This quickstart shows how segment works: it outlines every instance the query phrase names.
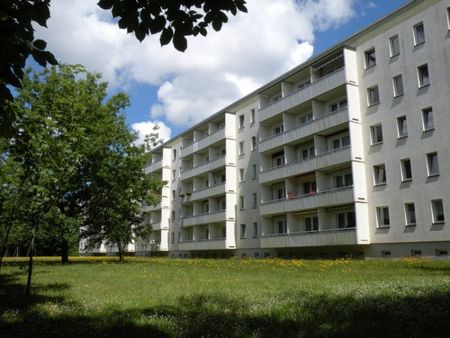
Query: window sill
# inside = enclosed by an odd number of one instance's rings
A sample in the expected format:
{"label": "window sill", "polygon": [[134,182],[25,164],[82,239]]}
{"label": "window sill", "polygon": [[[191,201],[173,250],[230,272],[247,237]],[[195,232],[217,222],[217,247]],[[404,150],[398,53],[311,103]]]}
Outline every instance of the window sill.
{"label": "window sill", "polygon": [[430,83],[424,85],[420,85],[419,84],[418,89],[422,89],[430,86]]}
{"label": "window sill", "polygon": [[431,178],[440,176],[440,174],[438,173],[436,174],[434,174],[428,175],[428,178]]}
{"label": "window sill", "polygon": [[384,143],[382,142],[384,141],[379,141],[381,142],[377,142],[371,143],[371,146],[376,146]]}
{"label": "window sill", "polygon": [[372,107],[376,106],[380,104],[380,102],[377,102],[373,103],[369,103],[368,106],[369,108]]}
{"label": "window sill", "polygon": [[384,183],[380,183],[374,184],[374,187],[386,186],[387,184],[387,182],[382,182]]}
{"label": "window sill", "polygon": [[415,43],[414,47],[417,47],[422,45],[425,44],[426,40],[418,43]]}
{"label": "window sill", "polygon": [[437,222],[432,222],[432,225],[440,225],[445,224],[445,221],[435,221]]}
{"label": "window sill", "polygon": [[407,228],[416,227],[416,223],[412,224],[406,224],[405,227]]}
{"label": "window sill", "polygon": [[397,98],[404,96],[404,93],[401,93],[394,95],[394,99]]}
{"label": "window sill", "polygon": [[376,62],[375,64],[368,66],[365,67],[365,70],[369,70],[373,69],[376,65]]}
{"label": "window sill", "polygon": [[390,57],[391,59],[396,57],[400,55],[400,53],[395,53],[397,54],[390,55]]}
{"label": "window sill", "polygon": [[433,128],[424,129],[423,132],[424,133],[431,132],[435,130],[434,126]]}
{"label": "window sill", "polygon": [[390,225],[381,225],[377,226],[377,229],[389,229],[390,227]]}
{"label": "window sill", "polygon": [[404,139],[408,137],[407,133],[406,135],[397,136],[399,137],[396,139],[400,139],[398,140],[403,139]]}
{"label": "window sill", "polygon": [[408,178],[410,179],[403,179],[401,182],[403,183],[412,182],[412,178]]}

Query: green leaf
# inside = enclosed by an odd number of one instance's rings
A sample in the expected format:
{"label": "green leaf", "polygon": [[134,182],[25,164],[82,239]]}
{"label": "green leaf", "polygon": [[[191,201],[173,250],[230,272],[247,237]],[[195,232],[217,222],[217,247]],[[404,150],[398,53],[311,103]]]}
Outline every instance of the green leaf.
{"label": "green leaf", "polygon": [[38,39],[33,42],[34,47],[39,49],[44,50],[46,48],[47,44],[44,40]]}
{"label": "green leaf", "polygon": [[101,8],[107,10],[112,8],[115,2],[115,0],[98,0],[100,1],[96,4]]}
{"label": "green leaf", "polygon": [[160,39],[161,46],[168,45],[166,44],[170,43],[173,37],[173,31],[171,27],[170,27],[163,29],[163,30],[161,34]]}
{"label": "green leaf", "polygon": [[184,35],[177,33],[176,32],[173,38],[173,44],[175,48],[179,51],[184,52],[187,48],[187,40]]}

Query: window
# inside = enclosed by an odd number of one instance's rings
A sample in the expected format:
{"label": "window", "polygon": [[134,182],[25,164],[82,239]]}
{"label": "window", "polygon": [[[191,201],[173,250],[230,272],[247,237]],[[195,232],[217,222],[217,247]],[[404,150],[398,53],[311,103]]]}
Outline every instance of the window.
{"label": "window", "polygon": [[388,207],[378,207],[376,208],[377,220],[377,225],[379,228],[388,227],[390,226],[389,209]]}
{"label": "window", "polygon": [[342,145],[342,147],[345,147],[350,145],[350,136],[348,135],[343,137],[342,137],[341,141]]}
{"label": "window", "polygon": [[171,243],[173,244],[175,241],[175,233],[173,232],[171,232]]}
{"label": "window", "polygon": [[428,177],[440,175],[439,174],[439,170],[438,157],[436,152],[432,153],[427,154],[427,161]]}
{"label": "window", "polygon": [[253,107],[250,111],[250,124],[254,124],[255,122],[255,110]]}
{"label": "window", "polygon": [[407,125],[406,116],[402,116],[397,118],[397,124],[398,138],[406,137],[408,134],[407,129]]}
{"label": "window", "polygon": [[335,102],[329,105],[329,109],[330,113],[336,112],[347,107],[348,107],[348,102],[346,98],[343,99],[337,102]]}
{"label": "window", "polygon": [[379,104],[379,91],[378,86],[375,86],[367,89],[368,101],[368,105],[370,106],[374,105]]}
{"label": "window", "polygon": [[244,142],[239,142],[239,155],[244,155]]}
{"label": "window", "polygon": [[352,186],[353,185],[353,181],[352,174],[350,173],[347,174],[335,176],[335,181],[336,187],[337,189],[345,187]]}
{"label": "window", "polygon": [[340,228],[352,228],[356,227],[356,222],[355,213],[353,212],[349,212],[345,213],[341,213],[337,214],[338,226]]}
{"label": "window", "polygon": [[311,122],[313,119],[313,114],[311,113],[307,113],[309,114],[303,115],[299,118],[299,125],[301,125]]}
{"label": "window", "polygon": [[409,158],[407,159],[405,159],[401,160],[401,178],[403,182],[412,180],[412,175],[411,162]]}
{"label": "window", "polygon": [[365,68],[367,69],[376,65],[376,59],[375,50],[374,48],[365,52]]}
{"label": "window", "polygon": [[174,160],[175,162],[177,153],[176,149],[173,149],[172,158],[173,162]]}
{"label": "window", "polygon": [[240,238],[246,238],[246,224],[241,224],[240,233]]}
{"label": "window", "polygon": [[241,211],[243,209],[245,209],[245,203],[244,196],[240,196],[240,207]]}
{"label": "window", "polygon": [[176,216],[176,211],[172,211],[171,215],[171,219],[172,223],[175,222]]}
{"label": "window", "polygon": [[240,169],[239,170],[239,181],[242,182],[244,181],[244,169],[242,168]]}
{"label": "window", "polygon": [[252,166],[252,177],[253,179],[257,178],[257,167],[254,163]]}
{"label": "window", "polygon": [[314,145],[302,150],[302,158],[303,160],[307,160],[311,158],[315,157],[315,149]]}
{"label": "window", "polygon": [[273,154],[272,157],[272,163],[273,167],[277,167],[282,166],[286,163],[285,162],[284,152],[278,152],[280,153]]}
{"label": "window", "polygon": [[258,223],[254,222],[256,223],[253,223],[253,238],[257,238],[258,236]]}
{"label": "window", "polygon": [[172,170],[172,180],[173,182],[176,178],[176,170]]}
{"label": "window", "polygon": [[429,73],[427,64],[420,66],[417,68],[418,76],[418,84],[419,88],[421,88],[429,85],[430,83]]}
{"label": "window", "polygon": [[383,142],[383,137],[382,128],[381,124],[373,126],[370,127],[371,135],[371,144],[373,145],[378,144]]}
{"label": "window", "polygon": [[443,203],[441,199],[437,199],[439,200],[433,200],[431,201],[432,209],[432,220],[434,224],[439,223],[443,223],[445,220],[443,207]]}
{"label": "window", "polygon": [[279,234],[283,234],[287,233],[287,222],[285,221],[280,221],[282,220],[278,221],[278,232]]}
{"label": "window", "polygon": [[318,231],[319,229],[318,218],[317,216],[314,216],[310,217],[306,217],[305,220],[305,231],[309,232],[310,231]]}
{"label": "window", "polygon": [[393,85],[394,97],[396,97],[400,96],[404,94],[404,90],[403,85],[402,75],[398,75],[394,77],[393,78]]}
{"label": "window", "polygon": [[423,22],[419,23],[414,26],[414,42],[416,46],[425,42],[425,32]]}
{"label": "window", "polygon": [[316,182],[314,181],[310,182],[306,182],[303,184],[304,190],[304,194],[307,195],[312,195],[316,194]]}
{"label": "window", "polygon": [[222,183],[226,181],[226,174],[222,174],[221,177],[221,181]]}
{"label": "window", "polygon": [[405,218],[406,224],[407,226],[411,226],[416,225],[415,204],[414,206],[414,203],[406,203],[405,206]]}
{"label": "window", "polygon": [[255,193],[252,194],[253,206],[251,207],[256,208],[257,208],[257,194]]}
{"label": "window", "polygon": [[423,132],[424,131],[429,131],[434,129],[434,125],[433,112],[431,107],[430,107],[422,110]]}
{"label": "window", "polygon": [[448,28],[450,31],[450,7],[448,7],[447,10],[447,22]]}
{"label": "window", "polygon": [[175,200],[176,192],[175,190],[172,190],[172,200]]}
{"label": "window", "polygon": [[284,130],[284,128],[282,124],[280,125],[278,125],[273,128],[273,135],[277,135],[282,133]]}
{"label": "window", "polygon": [[243,128],[244,126],[244,115],[240,115],[239,118],[239,128]]}
{"label": "window", "polygon": [[257,137],[253,136],[251,138],[251,151],[254,151],[256,148],[256,138]]}
{"label": "window", "polygon": [[385,165],[383,164],[379,165],[377,165],[373,166],[374,178],[374,185],[381,185],[386,184],[386,174]]}
{"label": "window", "polygon": [[400,54],[400,48],[399,37],[397,34],[389,39],[390,49],[390,56],[393,57],[394,57]]}

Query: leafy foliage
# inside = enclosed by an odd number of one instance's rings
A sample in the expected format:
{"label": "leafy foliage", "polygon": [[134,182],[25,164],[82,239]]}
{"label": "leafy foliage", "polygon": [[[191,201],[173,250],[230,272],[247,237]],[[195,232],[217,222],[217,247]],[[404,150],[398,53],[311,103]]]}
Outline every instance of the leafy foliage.
{"label": "leafy foliage", "polygon": [[[187,49],[187,35],[207,35],[207,27],[211,24],[214,30],[218,31],[228,21],[227,12],[236,15],[238,11],[246,12],[245,0],[101,0],[97,3],[102,9],[110,10],[114,18],[118,18],[118,26],[134,34],[140,42],[148,35],[160,34],[161,45],[167,45],[172,41],[175,48],[181,52]],[[56,65],[57,61],[51,52],[46,50],[46,41],[34,38],[33,22],[45,27],[50,15],[50,0],[1,0],[0,5],[0,67],[0,135],[9,137],[13,134],[14,122],[18,113],[12,104],[13,98],[10,87],[21,88],[26,59],[31,55],[37,63],[44,67],[48,64]]]}

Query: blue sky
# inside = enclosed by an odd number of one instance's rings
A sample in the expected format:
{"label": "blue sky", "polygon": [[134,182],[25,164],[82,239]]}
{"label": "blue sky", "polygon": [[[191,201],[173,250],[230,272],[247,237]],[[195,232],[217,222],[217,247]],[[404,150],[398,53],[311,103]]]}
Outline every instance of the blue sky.
{"label": "blue sky", "polygon": [[231,19],[219,33],[212,32],[205,38],[194,38],[189,40],[188,52],[178,53],[171,47],[160,48],[157,38],[149,37],[141,44],[112,23],[107,12],[102,11],[91,1],[73,0],[69,3],[64,0],[52,0],[51,17],[47,29],[37,28],[37,36],[47,40],[49,48],[61,62],[84,64],[89,70],[103,73],[105,79],[110,83],[111,93],[121,90],[129,94],[132,104],[126,111],[127,123],[143,136],[156,123],[160,125],[163,138],[173,136],[293,67],[305,61],[313,55],[323,51],[406,3],[408,0],[248,0],[249,14],[243,14]]}

